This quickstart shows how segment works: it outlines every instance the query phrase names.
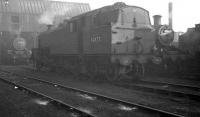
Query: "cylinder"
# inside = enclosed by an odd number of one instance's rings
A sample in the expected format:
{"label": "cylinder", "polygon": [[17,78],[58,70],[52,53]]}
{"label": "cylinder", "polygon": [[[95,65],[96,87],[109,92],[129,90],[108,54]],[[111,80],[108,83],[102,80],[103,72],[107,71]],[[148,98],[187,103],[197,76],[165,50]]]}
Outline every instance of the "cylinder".
{"label": "cylinder", "polygon": [[159,15],[155,15],[153,16],[154,20],[154,26],[156,27],[161,25],[161,17],[163,16]]}

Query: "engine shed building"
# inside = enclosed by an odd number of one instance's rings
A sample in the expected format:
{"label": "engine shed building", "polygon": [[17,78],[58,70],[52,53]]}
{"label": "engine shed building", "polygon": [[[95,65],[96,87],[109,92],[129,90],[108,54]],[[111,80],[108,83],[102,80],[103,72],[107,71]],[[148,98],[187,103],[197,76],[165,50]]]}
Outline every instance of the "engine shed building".
{"label": "engine shed building", "polygon": [[1,64],[3,60],[9,59],[7,57],[8,51],[16,49],[13,46],[13,41],[18,37],[20,37],[24,39],[26,44],[26,48],[24,49],[30,50],[34,47],[37,47],[37,37],[38,33],[42,32],[46,30],[47,30],[47,25],[57,25],[62,22],[65,19],[90,11],[90,7],[89,4],[85,3],[63,2],[59,1],[39,0],[0,0],[0,62]]}

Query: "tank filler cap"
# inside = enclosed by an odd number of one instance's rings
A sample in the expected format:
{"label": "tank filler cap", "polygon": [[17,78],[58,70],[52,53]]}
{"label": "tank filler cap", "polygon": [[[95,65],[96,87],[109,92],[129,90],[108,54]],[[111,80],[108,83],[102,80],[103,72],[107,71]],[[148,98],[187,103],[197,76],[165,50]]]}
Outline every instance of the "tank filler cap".
{"label": "tank filler cap", "polygon": [[127,6],[124,2],[118,2],[114,3],[115,8],[116,7],[120,7],[119,8]]}

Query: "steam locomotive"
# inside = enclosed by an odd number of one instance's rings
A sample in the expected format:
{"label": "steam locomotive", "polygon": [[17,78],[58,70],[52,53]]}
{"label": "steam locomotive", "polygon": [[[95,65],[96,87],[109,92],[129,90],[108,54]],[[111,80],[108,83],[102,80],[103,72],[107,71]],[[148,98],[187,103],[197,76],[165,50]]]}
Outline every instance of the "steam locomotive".
{"label": "steam locomotive", "polygon": [[185,70],[184,73],[199,73],[200,67],[199,68],[200,62],[200,24],[196,24],[194,28],[188,28],[187,32],[181,35],[180,34],[179,41],[179,49],[187,55],[188,55],[186,60],[185,61],[183,65],[185,66]]}
{"label": "steam locomotive", "polygon": [[200,24],[196,24],[194,28],[188,28],[187,32],[181,35],[180,38],[180,49],[185,52],[191,55],[192,56],[196,56],[196,58],[199,54],[200,50]]}
{"label": "steam locomotive", "polygon": [[7,31],[3,31],[1,32],[0,33],[0,63],[3,64],[27,64],[31,54],[31,49],[30,51],[31,44],[34,42],[29,38],[30,34],[28,33],[15,34]]}
{"label": "steam locomotive", "polygon": [[176,64],[179,59],[184,60],[185,56],[180,53],[172,44],[174,37],[174,30],[168,25],[160,25],[160,15],[154,16],[155,20],[154,19],[155,24],[151,25],[149,14],[149,12],[143,8],[136,6],[129,6],[124,3],[118,2],[113,5],[94,10],[74,17],[69,20],[67,20],[57,28],[48,30],[42,33],[38,37],[39,43],[38,48],[33,50],[33,56],[37,69],[41,69],[43,67],[47,67],[53,70],[66,70],[75,74],[82,73],[92,76],[102,74],[109,80],[116,80],[123,75],[133,76],[131,75],[143,76],[147,71],[151,70],[150,66],[154,65],[163,70],[172,69],[168,66]]}

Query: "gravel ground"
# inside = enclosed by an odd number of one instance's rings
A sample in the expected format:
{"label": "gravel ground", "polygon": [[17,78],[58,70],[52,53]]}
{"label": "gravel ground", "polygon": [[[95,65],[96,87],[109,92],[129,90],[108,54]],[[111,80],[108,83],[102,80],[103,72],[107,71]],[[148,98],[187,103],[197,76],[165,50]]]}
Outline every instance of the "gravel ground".
{"label": "gravel ground", "polygon": [[[107,83],[98,82],[96,83],[88,81],[87,79],[77,78],[70,76],[65,76],[61,74],[56,74],[47,72],[43,72],[42,75],[41,75],[41,72],[40,75],[41,76],[45,76],[46,77],[40,77],[43,79],[52,81],[56,82],[61,83],[61,84],[86,90],[113,97],[128,101],[132,101],[141,104],[148,105],[153,107],[160,108],[165,110],[169,110],[172,112],[177,112],[185,115],[194,117],[196,115],[189,113],[191,112],[195,113],[200,112],[200,104],[198,103],[194,103],[190,101],[180,100],[174,100],[166,99],[166,97],[157,96],[153,95],[147,93],[145,94],[139,91],[136,91],[127,89],[120,87],[115,86]],[[5,66],[2,68],[15,71],[22,72],[26,71],[26,73],[31,72],[29,73],[33,73],[32,71],[23,69],[22,67],[5,67]]]}
{"label": "gravel ground", "polygon": [[[28,83],[24,82],[26,83],[21,83],[24,84],[28,87],[37,91],[39,91],[54,98],[61,100],[66,103],[78,108],[89,112],[100,117],[133,117],[131,116],[138,117],[150,117],[150,115],[146,114],[145,113],[145,112],[138,109],[136,109],[132,111],[127,111],[119,109],[119,105],[115,103],[109,103],[102,100],[96,99],[94,98],[96,97],[88,97],[88,98],[82,94],[72,92],[61,89],[54,89],[56,88],[48,85],[41,84],[41,86],[35,85],[29,85],[33,83]],[[29,84],[27,85],[25,84]]]}
{"label": "gravel ground", "polygon": [[55,99],[59,100],[68,104],[72,105],[72,106],[88,112],[98,116],[99,117],[133,117],[131,116],[138,117],[155,117],[157,114],[150,111],[146,111],[138,108],[136,107],[131,107],[123,105],[118,103],[114,103],[103,100],[83,94],[81,94],[77,92],[67,90],[54,87],[54,86],[42,83],[39,82],[34,80],[24,79],[20,77],[14,77],[11,75],[6,75],[1,73],[0,76],[1,76],[19,84],[25,86],[41,93],[49,96]]}
{"label": "gravel ground", "polygon": [[9,93],[13,93],[13,89],[12,91],[9,90],[12,90],[8,88],[12,88],[7,86],[7,85],[0,83],[0,88],[1,86],[0,91],[0,115],[3,117],[24,117],[24,115],[20,110],[15,103],[17,101],[13,101],[15,100],[13,99],[14,100],[10,99],[10,95],[12,95]]}
{"label": "gravel ground", "polygon": [[15,89],[14,86],[10,85],[9,85],[0,81],[0,117],[73,117],[73,115],[72,113],[62,109],[63,108],[55,106],[50,103],[47,102],[49,101],[40,98]]}

